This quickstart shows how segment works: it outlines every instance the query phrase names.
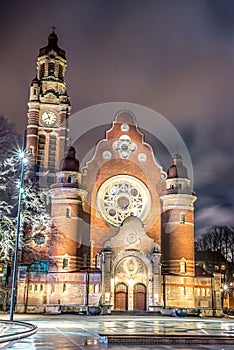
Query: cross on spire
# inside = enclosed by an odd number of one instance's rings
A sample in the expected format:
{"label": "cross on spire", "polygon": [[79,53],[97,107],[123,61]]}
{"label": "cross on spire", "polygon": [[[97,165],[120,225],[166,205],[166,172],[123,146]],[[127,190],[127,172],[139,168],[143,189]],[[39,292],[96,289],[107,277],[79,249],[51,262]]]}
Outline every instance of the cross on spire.
{"label": "cross on spire", "polygon": [[54,34],[56,28],[53,24],[53,26],[51,28]]}

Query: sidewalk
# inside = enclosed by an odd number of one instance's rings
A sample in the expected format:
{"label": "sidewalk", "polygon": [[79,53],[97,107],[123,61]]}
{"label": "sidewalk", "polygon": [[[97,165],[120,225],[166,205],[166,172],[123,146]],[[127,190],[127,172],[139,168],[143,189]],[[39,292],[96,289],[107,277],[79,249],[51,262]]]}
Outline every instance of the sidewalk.
{"label": "sidewalk", "polygon": [[[19,343],[13,345],[8,349],[27,350],[50,350],[54,349],[59,350],[87,349],[92,350],[116,349],[120,350],[125,349],[161,349],[177,349],[182,345],[176,345],[176,339],[181,341],[185,339],[183,344],[187,344],[189,340],[194,339],[195,345],[187,345],[185,349],[204,349],[204,345],[200,346],[205,338],[206,340],[206,349],[215,350],[233,350],[234,338],[234,319],[208,319],[163,317],[153,316],[145,317],[137,316],[101,316],[59,315],[14,315],[15,320],[20,320],[38,325],[39,331],[33,336],[25,339]],[[104,343],[100,343],[100,339],[104,341],[106,336],[109,336],[109,344]],[[227,345],[218,345],[220,337],[222,337],[222,343]],[[132,345],[132,339],[139,343],[136,345]],[[115,346],[112,341],[119,341]],[[157,343],[166,345],[152,345]]]}

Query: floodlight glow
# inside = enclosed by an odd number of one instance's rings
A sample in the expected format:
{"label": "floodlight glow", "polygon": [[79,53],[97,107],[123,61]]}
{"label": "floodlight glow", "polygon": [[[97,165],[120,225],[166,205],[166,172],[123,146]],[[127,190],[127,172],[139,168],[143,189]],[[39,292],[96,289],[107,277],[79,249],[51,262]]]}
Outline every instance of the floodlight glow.
{"label": "floodlight glow", "polygon": [[21,150],[18,154],[19,158],[22,159],[25,157],[25,153],[22,151]]}

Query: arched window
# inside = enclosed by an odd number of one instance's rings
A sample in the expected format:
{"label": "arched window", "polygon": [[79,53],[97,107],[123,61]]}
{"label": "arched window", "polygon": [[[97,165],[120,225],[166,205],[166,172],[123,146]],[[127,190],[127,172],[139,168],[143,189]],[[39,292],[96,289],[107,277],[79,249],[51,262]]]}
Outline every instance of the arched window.
{"label": "arched window", "polygon": [[95,284],[94,287],[94,293],[99,293],[100,291],[100,285],[99,284]]}
{"label": "arched window", "polygon": [[180,264],[180,273],[186,273],[186,262],[185,261],[181,261]]}
{"label": "arched window", "polygon": [[58,77],[60,80],[63,80],[63,69],[62,65],[59,64]]}
{"label": "arched window", "polygon": [[185,213],[180,213],[180,223],[183,223],[184,225],[185,221]]}
{"label": "arched window", "polygon": [[46,136],[44,134],[40,134],[39,136],[38,147],[38,155],[37,159],[38,163],[40,166],[44,166],[45,149],[46,140]]}
{"label": "arched window", "polygon": [[72,208],[68,207],[66,209],[66,218],[71,218],[71,209]]}
{"label": "arched window", "polygon": [[30,146],[29,149],[29,155],[34,155],[34,146]]}
{"label": "arched window", "polygon": [[68,267],[69,262],[68,258],[63,258],[63,269],[69,268]]}
{"label": "arched window", "polygon": [[49,62],[48,69],[48,75],[54,75],[54,63],[53,62]]}
{"label": "arched window", "polygon": [[42,63],[40,66],[39,75],[39,79],[42,79],[44,77],[45,69],[45,63]]}
{"label": "arched window", "polygon": [[95,258],[95,262],[96,268],[101,268],[101,258],[100,254],[96,254]]}
{"label": "arched window", "polygon": [[50,170],[54,170],[55,169],[56,157],[56,151],[57,137],[55,135],[51,135],[50,133],[49,142],[49,153],[48,162],[48,166]]}

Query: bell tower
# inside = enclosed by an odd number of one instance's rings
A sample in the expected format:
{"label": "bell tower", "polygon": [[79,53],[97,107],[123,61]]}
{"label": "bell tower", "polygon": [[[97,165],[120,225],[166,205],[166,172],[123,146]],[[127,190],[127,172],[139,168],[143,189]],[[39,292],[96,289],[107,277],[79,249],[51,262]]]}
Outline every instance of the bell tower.
{"label": "bell tower", "polygon": [[39,50],[39,54],[37,60],[37,76],[32,80],[28,105],[27,146],[27,151],[30,156],[30,161],[32,168],[31,177],[39,179],[46,174],[46,183],[50,184],[54,182],[55,173],[59,168],[60,163],[63,157],[67,145],[68,123],[68,119],[71,109],[65,81],[64,79],[66,67],[66,60],[65,51],[58,46],[58,38],[53,28],[52,32],[49,36],[47,45]]}

